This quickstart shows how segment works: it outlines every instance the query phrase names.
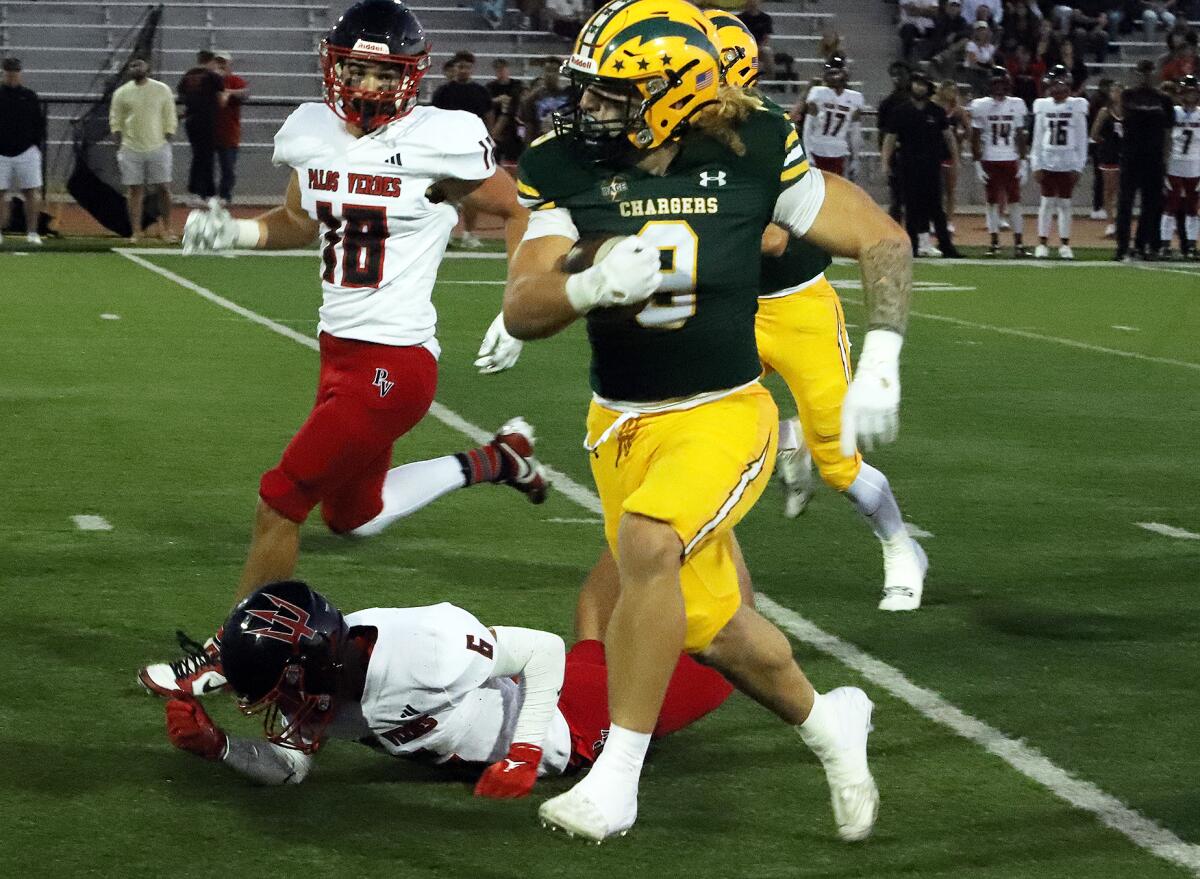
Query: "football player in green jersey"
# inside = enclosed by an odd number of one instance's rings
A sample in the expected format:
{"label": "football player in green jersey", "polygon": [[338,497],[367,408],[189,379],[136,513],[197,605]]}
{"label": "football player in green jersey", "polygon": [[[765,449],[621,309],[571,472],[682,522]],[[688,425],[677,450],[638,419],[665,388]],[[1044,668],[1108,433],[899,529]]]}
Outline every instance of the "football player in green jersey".
{"label": "football player in green jersey", "polygon": [[[597,840],[625,832],[635,822],[641,765],[669,675],[682,648],[720,669],[737,686],[797,728],[825,766],[840,836],[862,840],[873,828],[879,798],[865,758],[872,703],[860,689],[842,688],[819,696],[796,665],[785,635],[740,601],[732,529],[762,492],[776,454],[776,409],[762,385],[754,332],[762,232],[771,221],[827,249],[860,259],[871,325],[846,404],[850,436],[877,442],[894,438],[899,397],[898,360],[912,284],[908,237],[859,188],[810,169],[794,127],[751,95],[719,85],[718,40],[710,20],[684,0],[613,0],[588,20],[565,67],[578,93],[572,108],[557,120],[555,135],[534,143],[521,159],[518,191],[532,212],[529,230],[511,263],[503,314],[504,327],[519,340],[549,336],[586,315],[593,359],[587,446],[622,587],[606,634],[612,726],[602,754],[585,780],[541,807],[543,821]],[[591,267],[569,276],[562,261],[580,236],[611,236]]]}

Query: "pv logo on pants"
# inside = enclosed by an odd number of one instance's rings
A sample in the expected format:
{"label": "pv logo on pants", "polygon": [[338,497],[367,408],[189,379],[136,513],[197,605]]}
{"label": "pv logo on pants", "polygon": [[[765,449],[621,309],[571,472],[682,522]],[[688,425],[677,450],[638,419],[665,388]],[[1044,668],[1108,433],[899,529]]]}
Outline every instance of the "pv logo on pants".
{"label": "pv logo on pants", "polygon": [[376,367],[374,379],[372,385],[379,389],[380,397],[385,397],[390,390],[394,387],[395,382],[388,380],[388,370]]}

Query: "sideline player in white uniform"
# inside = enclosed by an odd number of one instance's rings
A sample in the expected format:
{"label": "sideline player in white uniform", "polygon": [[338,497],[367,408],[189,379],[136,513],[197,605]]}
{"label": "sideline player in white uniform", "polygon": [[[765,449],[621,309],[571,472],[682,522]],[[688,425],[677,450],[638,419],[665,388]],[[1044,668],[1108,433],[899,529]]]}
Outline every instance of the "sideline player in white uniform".
{"label": "sideline player in white uniform", "polygon": [[[299,783],[309,775],[315,753],[327,740],[359,741],[390,755],[451,767],[485,766],[475,794],[499,799],[527,796],[539,776],[558,775],[590,766],[603,747],[608,731],[606,664],[602,642],[581,640],[567,652],[559,635],[521,627],[486,627],[469,612],[448,603],[412,608],[373,608],[344,615],[324,597],[298,580],[265,585],[241,602],[225,623],[222,650],[228,681],[246,715],[262,715],[267,741],[229,735],[216,726],[197,700],[187,695],[166,702],[167,736],[178,748],[220,763],[263,784]],[[689,725],[721,705],[734,689],[716,672],[683,655],[674,672],[654,736],[659,738]]]}
{"label": "sideline player in white uniform", "polygon": [[1069,260],[1074,258],[1069,242],[1071,233],[1071,202],[1074,189],[1087,160],[1089,104],[1085,98],[1070,96],[1071,76],[1065,65],[1057,65],[1044,77],[1049,97],[1038,98],[1033,105],[1034,120],[1030,156],[1031,168],[1041,191],[1038,219],[1039,242],[1034,253],[1035,258],[1045,258],[1049,256],[1048,241],[1053,215],[1057,211],[1060,241],[1058,257]]}
{"label": "sideline player in white uniform", "polygon": [[990,238],[989,256],[999,255],[1000,211],[1007,205],[1014,240],[1014,257],[1028,256],[1023,244],[1023,219],[1021,209],[1021,187],[1028,175],[1026,124],[1028,110],[1023,100],[1010,95],[1011,77],[1005,68],[997,66],[992,69],[989,96],[976,99],[968,106],[972,124],[972,150],[977,178],[984,184],[986,193],[986,222]]}
{"label": "sideline player in white uniform", "polygon": [[808,94],[802,134],[804,146],[811,160],[824,172],[855,178],[858,170],[858,158],[862,150],[861,122],[860,117],[865,102],[861,92],[847,88],[848,75],[844,59],[834,55],[824,66],[824,85],[814,86]]}
{"label": "sideline player in white uniform", "polygon": [[[490,443],[468,451],[390,469],[393,443],[418,423],[432,404],[437,380],[436,312],[430,297],[457,213],[446,200],[469,204],[504,218],[510,252],[524,233],[528,211],[518,205],[513,178],[495,166],[492,143],[483,124],[472,114],[416,105],[419,83],[429,64],[429,44],[417,19],[399,0],[361,0],[341,17],[320,44],[326,101],[299,106],[276,135],[274,162],[293,168],[285,204],[253,220],[235,220],[219,206],[191,213],[185,230],[184,253],[220,251],[231,247],[283,249],[307,246],[321,233],[320,381],[315,406],[276,466],[262,475],[252,540],[234,601],[264,583],[291,577],[298,557],[301,524],[319,503],[326,525],[339,535],[370,536],[454,489],[482,482],[506,483],[541,503],[547,484],[533,453],[533,430],[520,417],[505,424]],[[211,638],[204,650],[190,650],[181,660],[141,668],[138,680],[153,693],[206,692],[221,685],[216,646]]]}
{"label": "sideline player in white uniform", "polygon": [[1161,236],[1164,252],[1169,254],[1171,240],[1177,229],[1177,216],[1182,215],[1184,222],[1179,236],[1181,254],[1186,258],[1197,259],[1196,243],[1200,228],[1198,209],[1200,204],[1200,115],[1200,81],[1192,74],[1179,80],[1179,104],[1175,108],[1175,125],[1172,131],[1171,150],[1168,167],[1166,203],[1161,221]]}

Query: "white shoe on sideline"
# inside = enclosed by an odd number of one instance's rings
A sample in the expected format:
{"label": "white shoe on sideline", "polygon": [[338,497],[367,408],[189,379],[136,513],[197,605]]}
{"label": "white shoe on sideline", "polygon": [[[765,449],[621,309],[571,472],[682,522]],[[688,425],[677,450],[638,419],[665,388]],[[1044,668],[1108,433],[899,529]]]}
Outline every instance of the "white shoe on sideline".
{"label": "white shoe on sideline", "polygon": [[1115,224],[1110,223],[1106,228],[1104,232],[1104,238],[1111,238],[1115,237],[1116,233],[1116,229]]}
{"label": "white shoe on sideline", "polygon": [[625,803],[600,803],[596,798],[598,791],[589,790],[588,776],[565,793],[543,802],[538,811],[543,827],[553,830],[562,830],[569,836],[579,836],[598,844],[611,837],[625,836],[636,820],[637,814],[636,786],[632,799]]}
{"label": "white shoe on sideline", "polygon": [[1074,256],[1072,248],[1066,244],[1062,244],[1058,250],[1058,258],[1065,260],[1074,260]]}
{"label": "white shoe on sideline", "polygon": [[456,243],[460,246],[467,249],[477,249],[483,247],[483,242],[476,236],[472,233],[468,232],[464,232],[456,239]]}
{"label": "white shoe on sideline", "polygon": [[815,492],[816,484],[813,471],[813,459],[806,445],[801,438],[799,447],[794,449],[779,449],[776,468],[784,488],[785,503],[784,514],[787,519],[795,519],[805,511]]}
{"label": "white shoe on sideline", "polygon": [[1001,219],[999,225],[1000,231],[1011,231],[1011,226],[1010,222],[1006,219]]}
{"label": "white shoe on sideline", "polygon": [[1102,221],[1107,219],[1107,212],[1103,209],[1095,209],[1089,215],[1091,220],[1100,220]]}
{"label": "white shoe on sideline", "polygon": [[917,257],[934,258],[941,258],[943,255],[942,251],[932,245],[929,245],[918,248]]}
{"label": "white shoe on sideline", "polygon": [[956,234],[956,228],[954,223],[947,222],[947,231],[952,235]]}
{"label": "white shoe on sideline", "polygon": [[905,532],[888,541],[882,541],[885,575],[882,597],[877,609],[888,611],[915,611],[920,607],[923,593],[923,583],[928,567],[928,559],[922,547]]}
{"label": "white shoe on sideline", "polygon": [[26,234],[26,240],[27,244],[37,246],[43,246],[43,241],[39,234],[31,231]]}
{"label": "white shoe on sideline", "polygon": [[1034,257],[1037,259],[1044,259],[1049,257],[1049,249],[1046,245],[1038,243],[1034,251]]}
{"label": "white shoe on sideline", "polygon": [[864,692],[856,687],[840,687],[823,695],[823,699],[837,716],[840,736],[836,746],[814,750],[823,765],[830,790],[831,802],[839,837],[846,841],[861,841],[870,836],[878,815],[879,792],[868,766],[867,743],[872,727],[871,720],[873,704]]}

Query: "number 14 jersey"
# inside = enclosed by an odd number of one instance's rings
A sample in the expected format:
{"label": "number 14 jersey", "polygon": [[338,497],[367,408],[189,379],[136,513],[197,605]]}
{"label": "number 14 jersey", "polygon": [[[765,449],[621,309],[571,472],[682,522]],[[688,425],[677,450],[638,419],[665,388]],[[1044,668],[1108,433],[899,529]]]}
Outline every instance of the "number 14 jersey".
{"label": "number 14 jersey", "polygon": [[321,274],[323,290],[319,330],[338,337],[399,346],[425,345],[437,356],[436,313],[431,300],[432,288],[458,213],[451,205],[431,203],[425,194],[430,185],[443,179],[482,180],[494,174],[493,145],[481,120],[470,113],[419,106],[406,116],[357,139],[324,103],[307,103],[293,111],[275,137],[274,164],[291,166],[298,174],[303,208],[321,224]]}
{"label": "number 14 jersey", "polygon": [[1017,147],[1017,131],[1025,126],[1028,113],[1025,102],[1019,98],[1010,96],[998,101],[991,97],[974,99],[968,107],[973,128],[979,131],[983,149],[981,159],[985,161],[1015,161],[1020,158]]}

